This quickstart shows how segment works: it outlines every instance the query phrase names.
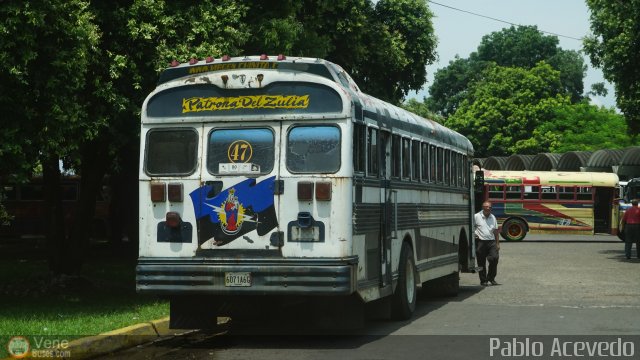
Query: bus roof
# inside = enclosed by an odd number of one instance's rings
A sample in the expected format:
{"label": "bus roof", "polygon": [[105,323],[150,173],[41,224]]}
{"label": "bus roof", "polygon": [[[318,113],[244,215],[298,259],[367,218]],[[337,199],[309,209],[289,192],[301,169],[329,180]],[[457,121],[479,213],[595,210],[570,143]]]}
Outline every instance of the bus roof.
{"label": "bus roof", "polygon": [[[238,78],[247,73],[253,73],[264,71],[277,71],[284,75],[289,74],[288,78],[306,80],[316,78],[325,78],[324,83],[328,80],[333,83],[332,87],[341,88],[338,92],[342,98],[346,96],[344,103],[352,105],[353,110],[343,109],[349,113],[354,112],[354,121],[363,121],[376,122],[381,128],[392,129],[399,129],[433,139],[437,141],[451,146],[468,154],[473,154],[473,148],[469,140],[460,134],[432,120],[423,118],[403,109],[361,92],[358,86],[349,75],[338,65],[326,60],[315,58],[275,56],[262,56],[224,57],[220,59],[208,58],[204,60],[192,59],[189,63],[181,64],[174,62],[170,68],[166,69],[161,73],[156,91],[149,95],[148,100],[160,92],[182,86],[205,83],[210,86],[220,86],[209,77],[213,74],[222,73],[220,77],[227,75],[228,84],[225,80],[224,87],[229,89],[233,87],[231,78]],[[265,82],[257,87],[268,85],[265,75]],[[282,77],[283,81],[289,81],[286,77]],[[243,84],[244,88],[248,88],[249,84]],[[295,74],[306,74],[301,76]]]}
{"label": "bus roof", "polygon": [[594,172],[565,172],[543,171],[504,171],[484,170],[484,175],[485,183],[525,184],[534,185],[586,186],[617,187],[619,180],[617,175],[612,173]]}

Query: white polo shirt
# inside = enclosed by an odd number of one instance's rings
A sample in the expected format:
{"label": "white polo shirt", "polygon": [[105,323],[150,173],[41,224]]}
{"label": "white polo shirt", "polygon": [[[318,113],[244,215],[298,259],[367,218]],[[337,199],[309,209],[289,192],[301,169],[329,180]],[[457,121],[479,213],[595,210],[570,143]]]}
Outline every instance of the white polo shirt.
{"label": "white polo shirt", "polygon": [[475,236],[482,240],[495,240],[494,230],[498,230],[497,220],[495,216],[491,214],[486,218],[482,210],[474,215],[475,228],[474,232]]}

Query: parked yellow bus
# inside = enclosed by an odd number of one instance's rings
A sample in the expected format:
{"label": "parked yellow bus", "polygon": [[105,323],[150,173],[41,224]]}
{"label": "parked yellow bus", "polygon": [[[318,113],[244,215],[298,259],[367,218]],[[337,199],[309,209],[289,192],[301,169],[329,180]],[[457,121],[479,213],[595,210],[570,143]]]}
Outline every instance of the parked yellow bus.
{"label": "parked yellow bus", "polygon": [[476,173],[476,209],[484,201],[491,201],[493,212],[501,226],[501,235],[508,241],[522,241],[528,232],[541,233],[558,232],[574,234],[617,233],[618,206],[613,206],[618,187],[618,176],[612,173],[574,172],[513,171],[503,171],[481,170]]}

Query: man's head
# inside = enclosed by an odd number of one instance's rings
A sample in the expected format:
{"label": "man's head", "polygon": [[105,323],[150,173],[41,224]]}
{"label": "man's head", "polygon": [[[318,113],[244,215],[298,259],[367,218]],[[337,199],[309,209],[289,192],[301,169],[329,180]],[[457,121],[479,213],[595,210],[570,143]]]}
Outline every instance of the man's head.
{"label": "man's head", "polygon": [[482,207],[483,212],[486,216],[487,215],[491,212],[492,205],[491,202],[485,201],[487,202],[483,202]]}

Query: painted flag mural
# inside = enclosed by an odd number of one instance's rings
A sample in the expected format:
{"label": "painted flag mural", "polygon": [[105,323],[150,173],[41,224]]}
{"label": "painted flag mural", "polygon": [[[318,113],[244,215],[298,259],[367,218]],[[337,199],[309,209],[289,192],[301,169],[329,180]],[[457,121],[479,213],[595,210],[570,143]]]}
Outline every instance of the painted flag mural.
{"label": "painted flag mural", "polygon": [[266,179],[256,183],[256,179],[250,178],[223,190],[219,193],[211,195],[214,186],[208,185],[203,186],[190,193],[197,221],[199,245],[203,248],[209,248],[223,246],[243,235],[255,230],[260,237],[278,226],[277,218],[274,205],[274,190],[275,176]]}

